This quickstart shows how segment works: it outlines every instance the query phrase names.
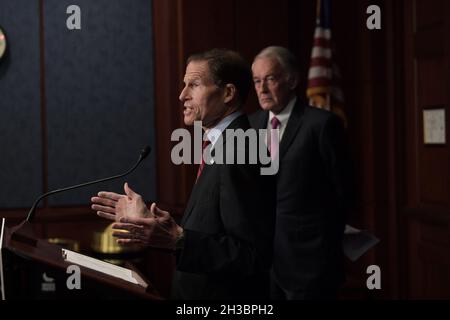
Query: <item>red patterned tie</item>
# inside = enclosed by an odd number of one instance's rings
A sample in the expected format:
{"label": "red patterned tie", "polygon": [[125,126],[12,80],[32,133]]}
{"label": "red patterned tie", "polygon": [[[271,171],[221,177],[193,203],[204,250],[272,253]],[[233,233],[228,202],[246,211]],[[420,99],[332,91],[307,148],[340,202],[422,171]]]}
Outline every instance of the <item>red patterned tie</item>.
{"label": "red patterned tie", "polygon": [[276,131],[275,129],[279,129],[281,123],[280,122],[277,117],[273,117],[271,120],[271,124],[272,128],[270,131],[270,143],[268,144],[269,148],[269,151],[271,155],[272,160],[274,159],[278,151],[279,147],[279,136]]}
{"label": "red patterned tie", "polygon": [[204,140],[206,141],[203,141],[202,147],[201,162],[198,169],[197,176],[197,181],[201,174],[205,164],[203,154],[205,149],[211,142],[208,140]]}

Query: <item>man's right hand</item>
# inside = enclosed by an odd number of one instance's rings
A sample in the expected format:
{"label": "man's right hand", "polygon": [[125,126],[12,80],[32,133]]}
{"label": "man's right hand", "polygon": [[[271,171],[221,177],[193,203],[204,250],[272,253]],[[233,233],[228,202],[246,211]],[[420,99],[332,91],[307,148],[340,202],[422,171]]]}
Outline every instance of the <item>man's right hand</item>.
{"label": "man's right hand", "polygon": [[135,192],[125,182],[124,187],[125,195],[112,192],[100,191],[97,196],[91,198],[92,205],[91,208],[96,211],[98,216],[115,221],[119,221],[123,217],[137,217],[142,218],[152,216],[151,212],[147,207],[141,196]]}

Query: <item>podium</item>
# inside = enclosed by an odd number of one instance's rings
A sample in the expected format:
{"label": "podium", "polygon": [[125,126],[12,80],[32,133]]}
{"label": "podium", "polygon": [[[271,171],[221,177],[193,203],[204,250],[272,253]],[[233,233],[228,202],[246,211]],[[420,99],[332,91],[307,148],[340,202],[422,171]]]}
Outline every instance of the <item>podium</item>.
{"label": "podium", "polygon": [[163,299],[156,289],[131,265],[125,268],[114,265],[83,255],[70,251],[41,239],[37,239],[33,234],[31,224],[25,221],[18,226],[11,228],[6,228],[6,221],[4,218],[0,223],[0,284],[2,300],[19,299],[142,299],[159,300]]}

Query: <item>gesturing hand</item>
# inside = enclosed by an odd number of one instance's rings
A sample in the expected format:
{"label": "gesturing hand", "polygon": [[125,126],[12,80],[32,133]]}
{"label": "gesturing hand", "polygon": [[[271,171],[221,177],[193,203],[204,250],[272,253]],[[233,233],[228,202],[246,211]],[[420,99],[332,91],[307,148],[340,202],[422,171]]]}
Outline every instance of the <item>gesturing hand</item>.
{"label": "gesturing hand", "polygon": [[119,221],[123,217],[146,217],[151,214],[141,196],[135,192],[125,182],[124,187],[125,195],[110,192],[102,191],[98,193],[98,196],[91,198],[92,205],[91,208],[96,211],[98,216],[115,221]]}
{"label": "gesturing hand", "polygon": [[119,239],[116,241],[120,244],[139,244],[145,246],[149,246],[158,248],[175,249],[175,244],[176,240],[183,230],[176,223],[169,213],[158,208],[155,203],[152,203],[150,211],[150,216],[146,218],[130,216],[120,218],[120,222],[113,224],[112,229],[119,229],[128,231],[129,232],[117,231],[112,234]]}

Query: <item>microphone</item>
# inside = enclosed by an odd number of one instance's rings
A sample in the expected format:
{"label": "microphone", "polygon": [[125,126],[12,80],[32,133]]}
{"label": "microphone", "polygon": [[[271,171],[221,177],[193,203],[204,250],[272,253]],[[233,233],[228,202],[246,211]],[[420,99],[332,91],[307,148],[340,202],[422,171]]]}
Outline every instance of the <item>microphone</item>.
{"label": "microphone", "polygon": [[48,196],[70,190],[80,188],[91,185],[123,177],[129,174],[134,171],[143,160],[150,154],[151,150],[150,146],[145,146],[141,151],[138,161],[136,162],[134,166],[124,173],[110,177],[97,180],[80,184],[73,186],[55,190],[46,193],[42,195],[35,201],[28,214],[26,221],[31,223],[34,218],[36,209],[37,206],[42,199]]}

